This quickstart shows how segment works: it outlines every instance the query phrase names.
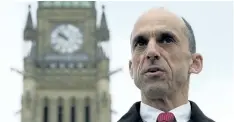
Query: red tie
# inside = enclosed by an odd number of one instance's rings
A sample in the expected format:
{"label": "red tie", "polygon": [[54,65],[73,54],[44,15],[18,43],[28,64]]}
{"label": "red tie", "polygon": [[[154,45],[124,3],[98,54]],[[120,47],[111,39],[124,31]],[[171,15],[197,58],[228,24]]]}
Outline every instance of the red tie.
{"label": "red tie", "polygon": [[158,119],[157,117],[157,122],[175,122],[175,117],[173,113],[167,112],[165,113],[163,113],[159,114]]}

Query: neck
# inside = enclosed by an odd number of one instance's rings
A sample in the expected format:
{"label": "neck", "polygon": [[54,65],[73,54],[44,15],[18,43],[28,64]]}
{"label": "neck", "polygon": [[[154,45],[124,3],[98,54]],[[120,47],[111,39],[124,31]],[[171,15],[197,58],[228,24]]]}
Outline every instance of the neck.
{"label": "neck", "polygon": [[188,91],[186,92],[180,92],[178,91],[170,95],[162,97],[154,98],[155,99],[149,98],[145,95],[143,94],[145,93],[141,93],[142,98],[142,102],[150,106],[163,111],[166,112],[178,107],[182,105],[187,103],[188,101]]}

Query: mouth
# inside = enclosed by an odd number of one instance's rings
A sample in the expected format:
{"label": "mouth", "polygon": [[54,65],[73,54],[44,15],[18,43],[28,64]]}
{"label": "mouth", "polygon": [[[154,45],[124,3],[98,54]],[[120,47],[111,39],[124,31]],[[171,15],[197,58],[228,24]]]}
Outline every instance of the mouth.
{"label": "mouth", "polygon": [[157,77],[163,75],[164,71],[165,72],[162,68],[158,67],[151,67],[147,69],[145,73],[146,76],[153,77]]}
{"label": "mouth", "polygon": [[163,72],[163,69],[159,67],[150,67],[146,70],[146,74],[148,72],[152,73],[160,71]]}
{"label": "mouth", "polygon": [[156,68],[150,68],[146,71],[148,72],[152,72],[151,73],[159,71],[163,71],[159,68],[155,67]]}

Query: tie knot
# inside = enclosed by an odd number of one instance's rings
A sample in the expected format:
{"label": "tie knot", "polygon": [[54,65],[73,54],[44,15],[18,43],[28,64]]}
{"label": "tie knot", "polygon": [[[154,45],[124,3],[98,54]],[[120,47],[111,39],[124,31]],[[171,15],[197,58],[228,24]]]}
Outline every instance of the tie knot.
{"label": "tie knot", "polygon": [[163,113],[159,114],[158,119],[157,117],[157,122],[175,122],[175,117],[173,113],[167,112],[165,113]]}

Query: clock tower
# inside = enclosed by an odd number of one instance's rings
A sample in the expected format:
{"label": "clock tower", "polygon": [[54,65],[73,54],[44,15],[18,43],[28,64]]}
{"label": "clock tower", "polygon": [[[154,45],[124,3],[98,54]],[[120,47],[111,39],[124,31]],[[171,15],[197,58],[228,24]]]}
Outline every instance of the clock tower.
{"label": "clock tower", "polygon": [[103,9],[100,24],[96,25],[97,21],[96,16],[95,2],[91,1],[39,1],[37,11],[37,27],[34,26],[29,5],[29,10],[25,28],[24,31],[24,40],[33,43],[29,54],[24,59],[24,69],[27,74],[24,74],[23,81],[22,109],[21,112],[21,122],[111,122],[111,101],[109,91],[109,59],[103,51],[102,47],[97,45],[101,42],[109,40],[109,31],[106,23],[106,19],[103,5]]}

